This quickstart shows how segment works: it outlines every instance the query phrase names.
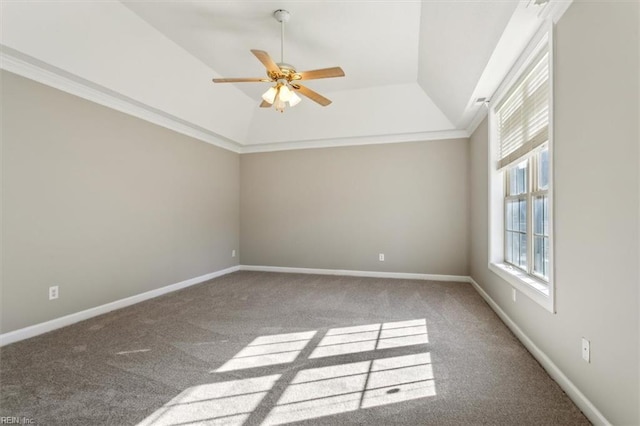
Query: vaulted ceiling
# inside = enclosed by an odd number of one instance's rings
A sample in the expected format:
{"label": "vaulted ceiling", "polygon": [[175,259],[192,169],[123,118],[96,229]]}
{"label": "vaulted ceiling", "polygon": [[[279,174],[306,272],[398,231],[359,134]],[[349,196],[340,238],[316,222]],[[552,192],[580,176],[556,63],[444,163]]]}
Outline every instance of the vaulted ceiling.
{"label": "vaulted ceiling", "polygon": [[[469,135],[484,107],[474,101],[479,97],[490,97],[542,20],[547,5],[538,6],[532,0],[348,1],[132,1],[77,2],[72,1],[2,2],[2,67],[100,102],[103,97],[108,105],[239,152],[316,146],[408,141]],[[274,10],[284,8],[292,14],[285,30],[284,60],[302,70],[341,66],[347,75],[342,78],[308,81],[306,85],[334,101],[326,108],[307,99],[282,113],[257,106],[270,83],[212,84],[212,77],[264,77],[264,68],[249,51],[263,49],[280,62],[280,24],[271,16]]]}

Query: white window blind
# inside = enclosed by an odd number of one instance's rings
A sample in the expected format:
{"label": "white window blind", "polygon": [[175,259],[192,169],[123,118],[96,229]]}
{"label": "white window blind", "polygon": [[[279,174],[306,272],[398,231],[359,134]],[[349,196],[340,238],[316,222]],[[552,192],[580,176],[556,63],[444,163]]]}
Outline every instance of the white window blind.
{"label": "white window blind", "polygon": [[549,114],[549,51],[546,47],[540,51],[518,79],[496,109],[499,138],[499,154],[498,169],[501,169],[524,156],[548,140]]}

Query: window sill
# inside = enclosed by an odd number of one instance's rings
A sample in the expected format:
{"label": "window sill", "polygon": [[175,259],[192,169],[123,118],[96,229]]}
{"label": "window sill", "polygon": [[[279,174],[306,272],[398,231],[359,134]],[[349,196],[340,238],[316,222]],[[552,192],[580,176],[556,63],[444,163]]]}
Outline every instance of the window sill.
{"label": "window sill", "polygon": [[550,312],[555,313],[553,298],[550,292],[550,284],[535,278],[509,265],[502,263],[492,263],[490,262],[488,266],[491,271],[507,282],[513,287]]}

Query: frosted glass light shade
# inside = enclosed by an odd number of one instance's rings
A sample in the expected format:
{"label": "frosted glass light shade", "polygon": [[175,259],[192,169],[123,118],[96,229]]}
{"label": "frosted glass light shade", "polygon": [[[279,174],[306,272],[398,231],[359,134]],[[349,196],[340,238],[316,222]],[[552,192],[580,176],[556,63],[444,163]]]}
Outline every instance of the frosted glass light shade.
{"label": "frosted glass light shade", "polygon": [[302,100],[295,92],[291,91],[290,90],[291,95],[289,99],[289,103],[290,107],[292,107],[296,105]]}
{"label": "frosted glass light shade", "polygon": [[273,105],[276,110],[280,112],[284,111],[287,101],[290,107],[292,107],[298,104],[302,100],[299,96],[285,84],[280,83],[275,86],[271,87],[262,95],[262,99],[266,102]]}
{"label": "frosted glass light shade", "polygon": [[270,104],[273,104],[277,93],[277,91],[275,87],[271,87],[262,95],[262,99]]}
{"label": "frosted glass light shade", "polygon": [[282,101],[286,102],[290,100],[292,93],[290,89],[285,85],[282,85],[279,90],[279,97]]}

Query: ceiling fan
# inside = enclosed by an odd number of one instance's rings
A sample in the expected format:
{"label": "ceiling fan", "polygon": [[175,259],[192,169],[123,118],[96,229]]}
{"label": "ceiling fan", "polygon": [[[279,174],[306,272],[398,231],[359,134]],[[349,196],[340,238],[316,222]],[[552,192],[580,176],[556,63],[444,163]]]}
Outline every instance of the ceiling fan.
{"label": "ceiling fan", "polygon": [[281,60],[278,64],[273,61],[267,52],[260,50],[250,50],[266,68],[268,78],[213,78],[214,83],[262,82],[277,83],[268,89],[262,96],[263,100],[259,107],[266,108],[273,106],[278,112],[283,112],[287,102],[291,108],[301,101],[298,93],[314,101],[322,106],[328,106],[332,101],[318,93],[298,83],[299,81],[326,78],[343,77],[346,73],[339,67],[335,67],[299,72],[291,65],[284,62],[284,25],[290,18],[290,13],[282,8],[273,12],[274,18],[281,23]]}

